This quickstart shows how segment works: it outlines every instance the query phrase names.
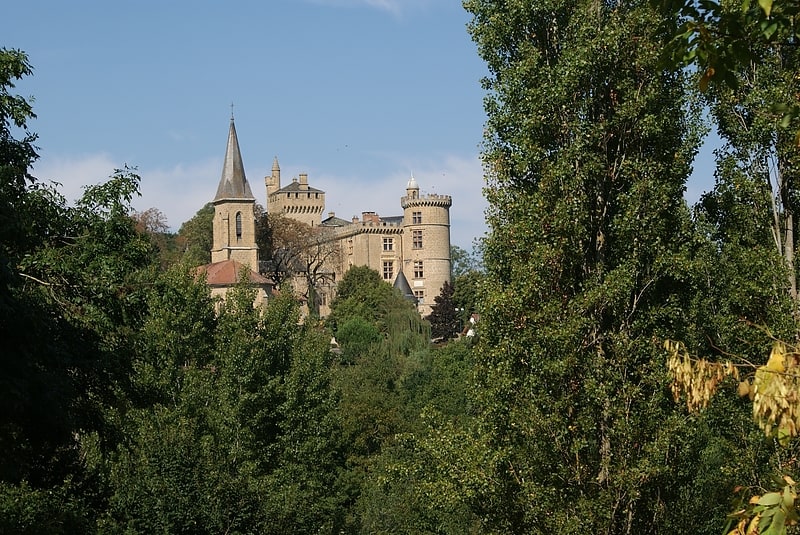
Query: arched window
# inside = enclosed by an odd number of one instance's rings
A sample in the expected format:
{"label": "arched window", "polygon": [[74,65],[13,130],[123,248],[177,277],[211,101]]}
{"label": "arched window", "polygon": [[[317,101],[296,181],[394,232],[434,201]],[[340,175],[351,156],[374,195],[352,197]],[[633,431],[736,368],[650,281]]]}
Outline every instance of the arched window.
{"label": "arched window", "polygon": [[242,217],[241,212],[237,212],[235,217],[235,221],[236,237],[237,241],[241,240],[242,236]]}

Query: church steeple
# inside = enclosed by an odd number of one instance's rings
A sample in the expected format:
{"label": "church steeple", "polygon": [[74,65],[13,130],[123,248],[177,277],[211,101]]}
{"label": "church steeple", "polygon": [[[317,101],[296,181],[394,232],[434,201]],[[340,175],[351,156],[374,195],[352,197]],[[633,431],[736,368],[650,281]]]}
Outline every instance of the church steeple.
{"label": "church steeple", "polygon": [[215,202],[224,199],[254,199],[250,186],[246,178],[238,141],[233,115],[231,117],[228,139],[225,158],[221,178],[214,201]]}
{"label": "church steeple", "polygon": [[253,271],[258,271],[258,251],[255,239],[255,217],[254,213],[255,199],[246,178],[233,117],[231,116],[228,140],[222,174],[216,195],[212,201],[215,208],[213,231],[212,262],[219,262],[227,260],[234,260],[249,267]]}

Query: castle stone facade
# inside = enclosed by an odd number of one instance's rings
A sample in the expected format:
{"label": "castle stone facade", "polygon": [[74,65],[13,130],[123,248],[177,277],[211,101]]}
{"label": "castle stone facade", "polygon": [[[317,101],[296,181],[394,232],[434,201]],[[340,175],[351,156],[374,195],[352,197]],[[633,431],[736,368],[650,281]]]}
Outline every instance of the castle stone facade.
{"label": "castle stone facade", "polygon": [[292,182],[284,187],[281,187],[280,167],[276,156],[273,162],[271,174],[264,178],[267,192],[267,200],[266,209],[268,213],[282,214],[312,226],[319,225],[325,206],[325,192],[308,186],[308,175],[303,173],[299,175],[299,180],[295,178]]}
{"label": "castle stone facade", "polygon": [[348,221],[338,218],[332,212],[320,224],[330,230],[332,238],[337,240],[341,252],[338,265],[330,267],[337,273],[337,279],[353,266],[367,266],[379,272],[388,283],[395,283],[400,276],[406,279],[417,301],[419,311],[424,316],[430,314],[431,307],[445,282],[450,282],[451,261],[450,256],[450,226],[449,209],[453,201],[449,195],[421,195],[417,182],[412,176],[406,187],[406,195],[399,198],[403,215],[383,217],[374,212],[362,212],[361,218],[355,217]]}
{"label": "castle stone facade", "polygon": [[[416,179],[412,176],[406,186],[405,195],[398,196],[403,215],[383,216],[369,210],[346,221],[329,212],[324,220],[325,192],[310,186],[306,173],[282,187],[279,162],[275,157],[270,174],[265,177],[267,212],[291,218],[318,229],[325,241],[336,247],[338,254],[331,255],[324,268],[329,275],[316,289],[320,314],[326,316],[335,293],[336,284],[352,266],[367,266],[379,272],[387,283],[410,288],[421,315],[426,316],[445,282],[450,282],[450,208],[453,201],[449,195],[421,194]],[[254,197],[245,177],[234,124],[232,117],[222,178],[213,202],[215,209],[212,263],[227,260],[234,260],[256,271],[258,264],[258,252],[255,240]],[[297,284],[302,284],[301,277],[296,277]]]}

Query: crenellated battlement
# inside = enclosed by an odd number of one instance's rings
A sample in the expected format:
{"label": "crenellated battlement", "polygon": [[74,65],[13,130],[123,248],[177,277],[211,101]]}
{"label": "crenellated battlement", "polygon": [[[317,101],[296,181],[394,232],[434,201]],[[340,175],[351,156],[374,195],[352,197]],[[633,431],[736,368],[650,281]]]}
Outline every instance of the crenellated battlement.
{"label": "crenellated battlement", "polygon": [[398,235],[403,233],[403,226],[392,224],[381,225],[367,224],[353,224],[349,226],[332,229],[332,235],[338,238],[344,238],[362,234],[391,235]]}
{"label": "crenellated battlement", "polygon": [[401,197],[401,205],[403,209],[410,207],[431,207],[450,208],[452,204],[452,199],[450,195],[428,194],[421,196],[405,196]]}
{"label": "crenellated battlement", "polygon": [[268,213],[280,213],[314,227],[320,227],[322,241],[332,245],[333,254],[325,261],[325,269],[334,274],[329,282],[316,289],[321,297],[320,314],[329,313],[328,304],[335,295],[336,282],[353,266],[368,266],[380,273],[384,280],[392,284],[399,280],[406,280],[409,297],[416,302],[419,312],[424,316],[430,313],[443,284],[450,281],[450,225],[449,210],[452,205],[452,196],[422,193],[413,175],[406,184],[405,195],[399,198],[403,213],[384,217],[373,211],[362,211],[360,215],[347,219],[337,218],[334,212],[328,212],[327,218],[319,218],[324,211],[325,192],[314,188],[308,183],[308,174],[302,173],[288,185],[281,187],[279,165],[275,157],[271,174],[265,178],[268,200]]}

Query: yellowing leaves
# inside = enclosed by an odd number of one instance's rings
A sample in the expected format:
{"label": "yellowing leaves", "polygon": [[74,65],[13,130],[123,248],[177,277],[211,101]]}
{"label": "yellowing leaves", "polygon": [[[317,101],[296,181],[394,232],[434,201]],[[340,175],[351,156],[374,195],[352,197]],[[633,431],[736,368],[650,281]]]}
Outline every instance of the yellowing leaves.
{"label": "yellowing leaves", "polygon": [[[784,445],[797,436],[800,429],[800,353],[781,342],[775,342],[766,364],[756,368],[752,380],[746,379],[739,383],[737,391],[740,396],[748,396],[753,401],[753,419],[767,436],[774,436]],[[671,388],[676,401],[685,396],[687,407],[691,412],[705,409],[724,377],[739,379],[738,367],[729,361],[719,362],[691,358],[682,343],[668,340],[664,343],[668,353],[667,366],[672,379]]]}
{"label": "yellowing leaves", "polygon": [[754,396],[753,401],[753,412],[755,420],[768,436],[776,436],[781,443],[785,445],[791,438],[797,436],[800,423],[800,370],[798,353],[788,350],[785,344],[778,342],[774,344],[768,363],[757,369],[753,383]]}
{"label": "yellowing leaves", "polygon": [[708,88],[709,83],[714,76],[716,72],[713,67],[708,67],[705,71],[703,75],[700,80],[699,85],[701,92],[705,92]]}
{"label": "yellowing leaves", "polygon": [[669,355],[667,361],[668,370],[673,379],[671,389],[676,402],[685,395],[688,410],[693,412],[705,408],[716,391],[719,384],[727,375],[739,379],[738,369],[731,362],[711,362],[704,359],[692,359],[681,342],[666,340],[665,347]]}
{"label": "yellowing leaves", "polygon": [[[747,396],[753,401],[753,417],[757,424],[769,436],[774,436],[783,446],[799,434],[800,422],[800,353],[781,342],[775,342],[766,363],[756,368],[751,380],[745,379],[739,383],[737,391],[740,396]],[[730,362],[710,362],[704,359],[692,359],[682,343],[668,340],[664,343],[668,354],[667,363],[672,379],[672,391],[676,401],[685,396],[688,409],[693,412],[705,408],[724,377],[739,378],[737,367]],[[787,527],[797,525],[800,520],[797,505],[797,492],[795,480],[784,475],[784,487],[778,491],[752,496],[746,506],[728,516],[729,520],[727,535],[786,535]]]}

